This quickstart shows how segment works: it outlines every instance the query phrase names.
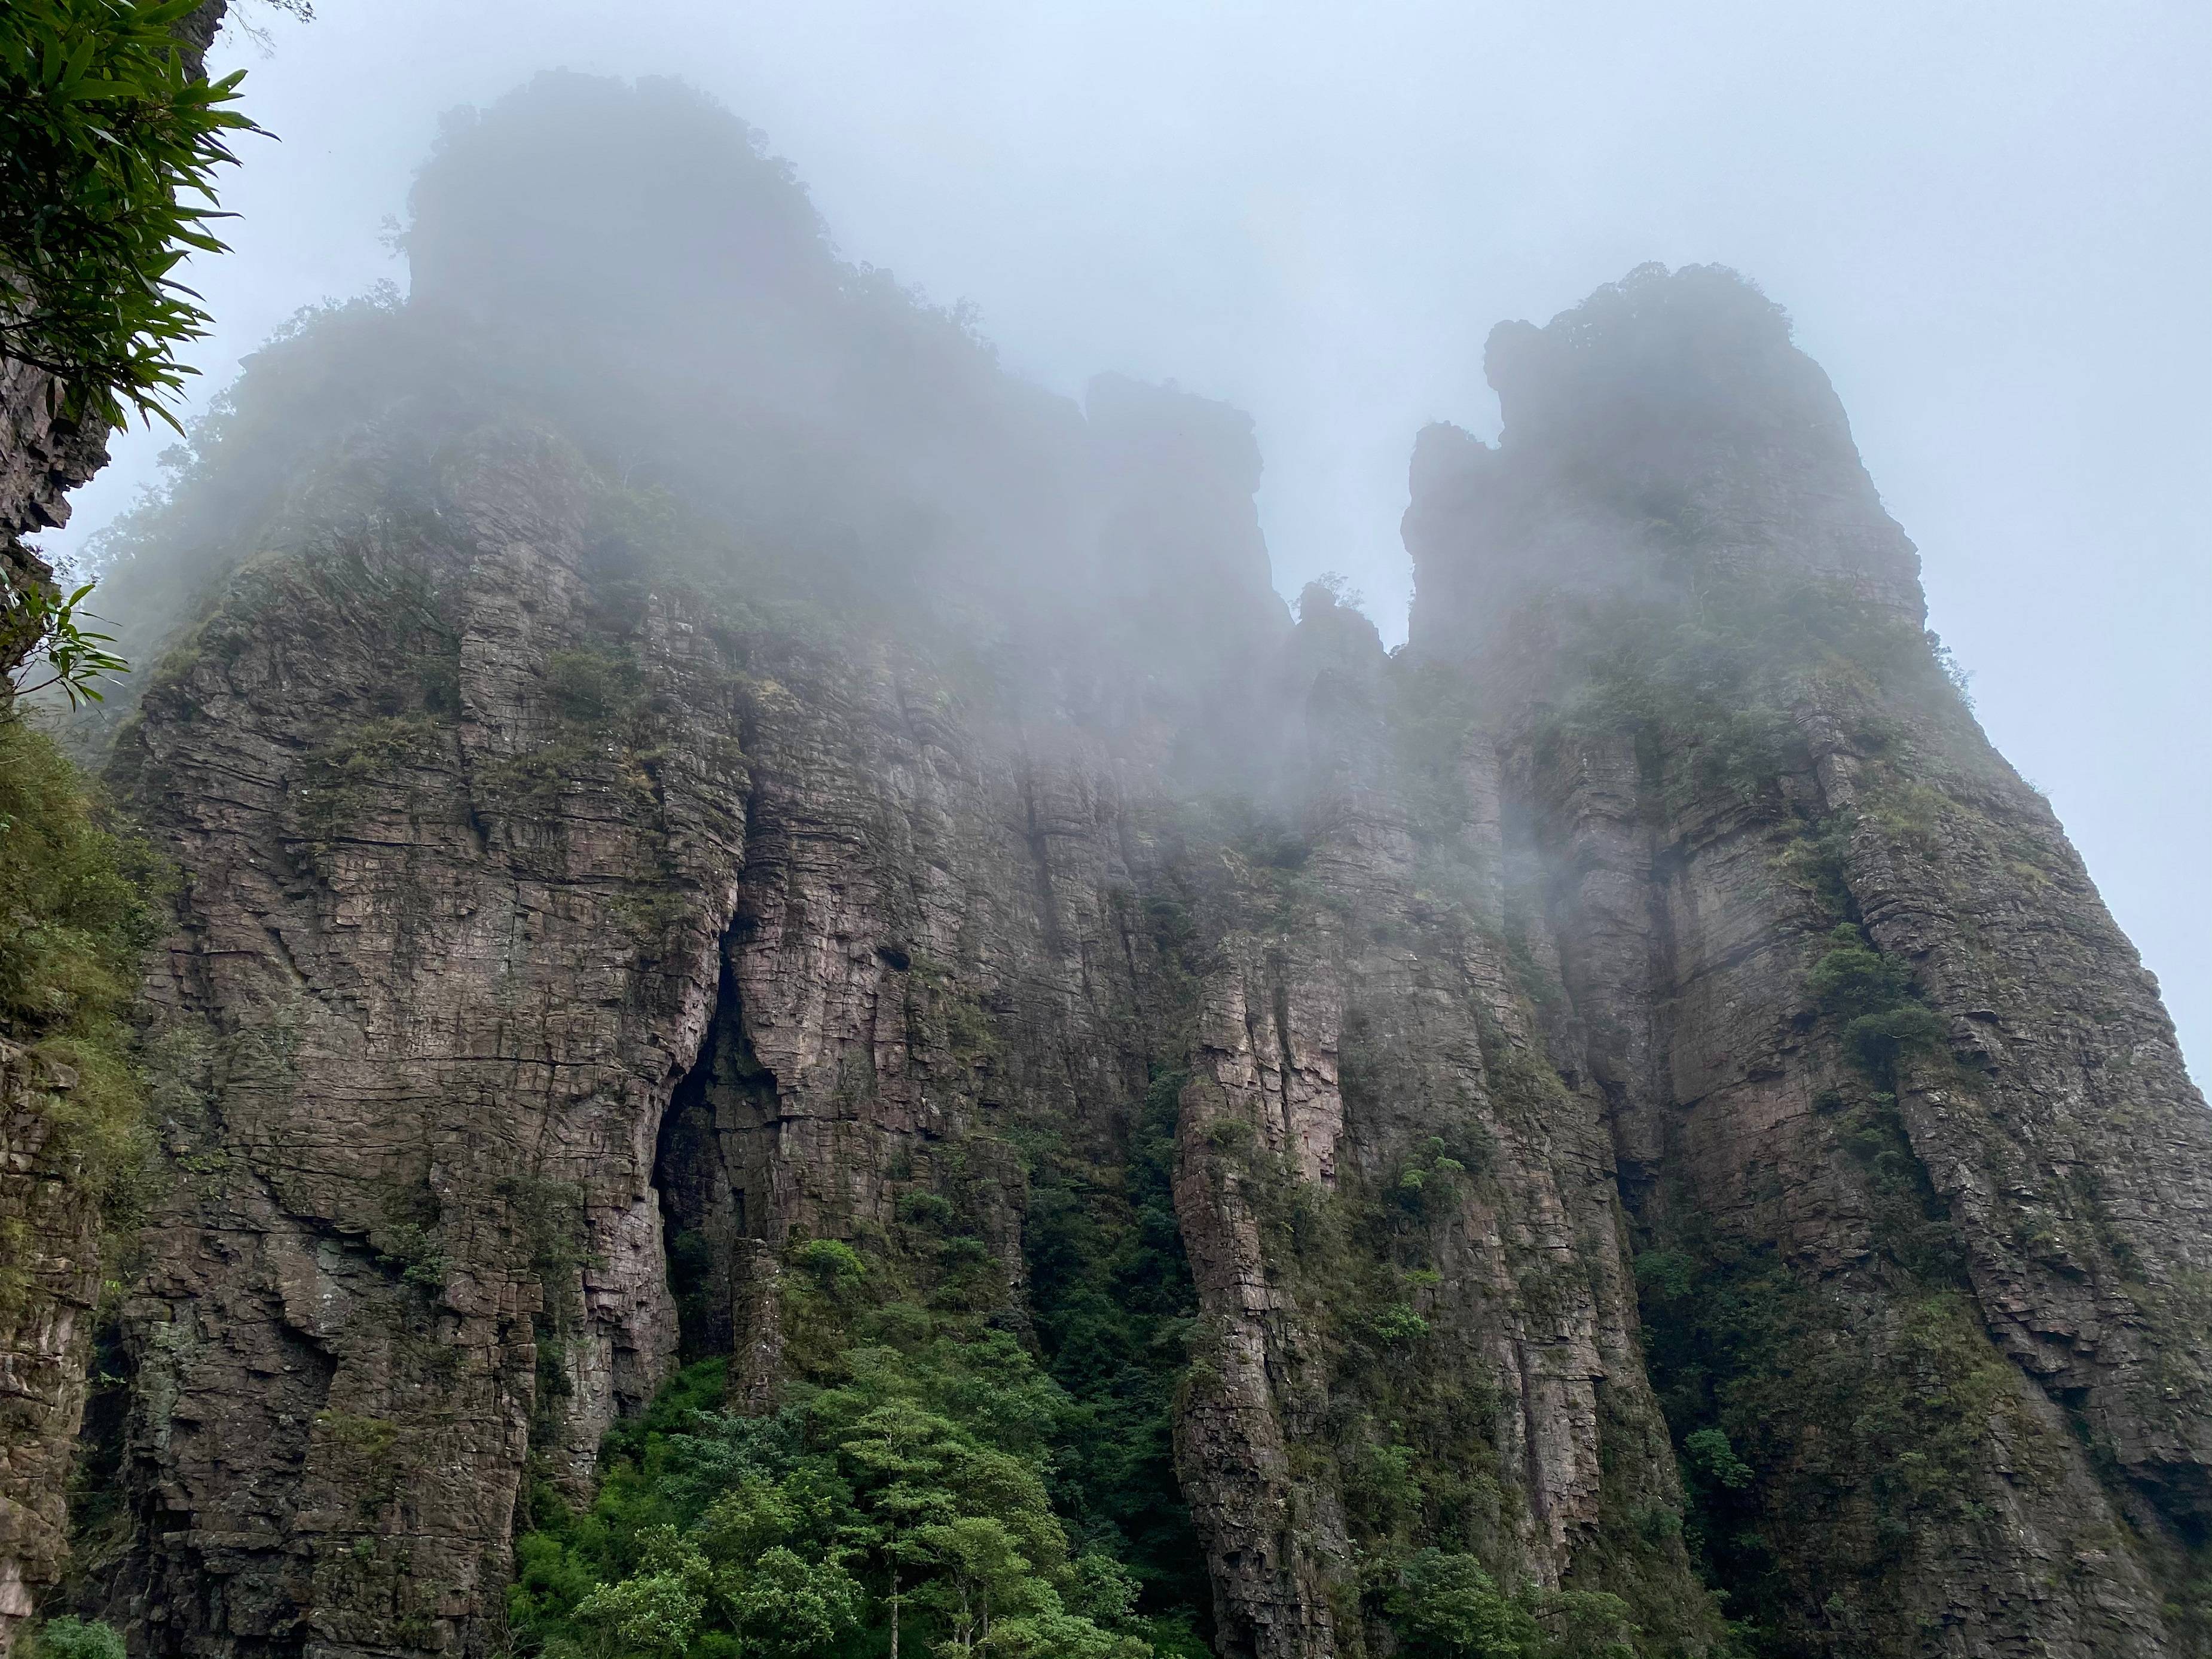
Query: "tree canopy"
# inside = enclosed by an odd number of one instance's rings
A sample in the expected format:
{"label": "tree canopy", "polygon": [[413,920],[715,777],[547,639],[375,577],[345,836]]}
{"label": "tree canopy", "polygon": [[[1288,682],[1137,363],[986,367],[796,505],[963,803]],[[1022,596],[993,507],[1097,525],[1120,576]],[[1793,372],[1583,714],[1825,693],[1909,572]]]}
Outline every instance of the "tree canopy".
{"label": "tree canopy", "polygon": [[710,1359],[686,1368],[641,1423],[617,1431],[599,1494],[589,1510],[575,1514],[544,1487],[532,1499],[532,1527],[519,1541],[510,1615],[520,1634],[550,1654],[574,1652],[604,1659],[868,1655],[917,1650],[948,1659],[995,1654],[1032,1659],[1150,1659],[1156,1647],[1188,1642],[1181,1623],[1138,1616],[1136,1575],[1103,1550],[1074,1551],[1051,1498],[1054,1449],[1074,1404],[1009,1334],[895,1303],[864,1316],[829,1386],[799,1387],[780,1413],[751,1418],[720,1410],[726,1360]]}

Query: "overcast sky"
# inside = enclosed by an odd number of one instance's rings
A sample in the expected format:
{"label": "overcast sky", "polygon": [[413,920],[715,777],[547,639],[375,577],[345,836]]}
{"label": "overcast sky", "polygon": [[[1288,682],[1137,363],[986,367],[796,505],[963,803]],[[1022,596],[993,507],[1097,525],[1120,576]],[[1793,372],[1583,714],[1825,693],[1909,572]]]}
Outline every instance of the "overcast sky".
{"label": "overcast sky", "polygon": [[[1990,735],[2053,802],[2166,991],[2200,1080],[2212,1066],[2212,4],[2117,0],[1652,0],[1284,3],[658,0],[325,0],[307,26],[247,3],[271,49],[229,34],[216,63],[248,68],[247,107],[283,141],[252,143],[226,194],[234,252],[193,274],[219,319],[199,396],[298,306],[404,276],[382,240],[446,107],[491,100],[540,68],[681,75],[725,99],[796,164],[847,256],[888,266],[941,301],[970,300],[1010,365],[1069,393],[1105,368],[1177,382],[1253,412],[1267,462],[1261,505],[1281,588],[1335,568],[1363,589],[1388,641],[1402,640],[1411,573],[1396,535],[1413,431],[1440,416],[1494,434],[1480,349],[1499,318],[1546,319],[1641,261],[1728,263],[1754,276],[1795,315],[1800,342],[1835,379],[1877,484],[1923,552],[1934,622],[1967,667]],[[134,434],[52,548],[75,548],[155,475],[159,436]]]}

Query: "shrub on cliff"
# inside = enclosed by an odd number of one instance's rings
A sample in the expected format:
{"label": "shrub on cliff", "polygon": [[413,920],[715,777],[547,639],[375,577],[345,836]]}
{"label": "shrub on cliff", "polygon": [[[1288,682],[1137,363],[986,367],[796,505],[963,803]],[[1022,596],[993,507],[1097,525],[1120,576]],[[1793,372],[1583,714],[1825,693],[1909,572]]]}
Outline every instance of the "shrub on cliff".
{"label": "shrub on cliff", "polygon": [[111,1626],[102,1621],[82,1621],[72,1615],[52,1620],[35,1632],[30,1640],[22,1644],[23,1659],[125,1659],[126,1649],[121,1635]]}
{"label": "shrub on cliff", "polygon": [[1845,922],[1831,931],[1829,950],[1815,963],[1808,977],[1808,989],[1816,1006],[1844,1020],[1844,1040],[1846,1053],[1860,1068],[1881,1082],[1888,1080],[1898,1059],[1905,1053],[1939,1050],[1946,1031],[1942,1021],[1916,996],[1909,967],[1875,948],[1858,927]]}
{"label": "shrub on cliff", "polygon": [[131,870],[139,855],[101,825],[95,805],[70,764],[51,739],[18,718],[0,715],[0,1021],[20,1036],[82,1038],[124,1007],[134,992],[137,956],[150,937],[150,919]]}

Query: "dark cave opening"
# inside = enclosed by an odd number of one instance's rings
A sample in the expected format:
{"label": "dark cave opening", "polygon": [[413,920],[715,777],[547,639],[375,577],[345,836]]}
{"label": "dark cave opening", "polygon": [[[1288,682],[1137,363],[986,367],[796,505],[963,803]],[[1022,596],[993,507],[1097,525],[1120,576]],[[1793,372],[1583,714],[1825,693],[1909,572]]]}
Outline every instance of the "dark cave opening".
{"label": "dark cave opening", "polygon": [[726,954],[714,1010],[696,1062],[672,1094],[659,1132],[653,1180],[660,1204],[668,1285],[678,1312],[681,1363],[732,1353],[738,1341],[738,1300],[754,1251],[755,1230],[763,1219],[764,1173],[757,1153],[757,1131],[774,1117],[775,1079],[759,1062],[744,1033],[738,994]]}

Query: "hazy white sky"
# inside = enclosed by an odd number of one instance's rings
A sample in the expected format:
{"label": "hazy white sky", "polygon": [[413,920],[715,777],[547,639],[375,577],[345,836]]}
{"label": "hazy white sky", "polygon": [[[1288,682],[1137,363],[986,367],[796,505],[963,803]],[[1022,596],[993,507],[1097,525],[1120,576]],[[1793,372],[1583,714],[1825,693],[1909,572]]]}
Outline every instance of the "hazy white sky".
{"label": "hazy white sky", "polygon": [[[444,108],[492,100],[540,68],[681,75],[725,99],[796,164],[848,256],[888,266],[941,301],[971,300],[1011,365],[1069,392],[1103,368],[1178,382],[1251,410],[1268,461],[1261,506],[1282,588],[1334,568],[1363,588],[1388,640],[1402,639],[1410,570],[1396,536],[1413,432],[1432,417],[1495,431],[1480,348],[1499,318],[1544,319],[1644,259],[1735,264],[1791,309],[1802,343],[1836,380],[1876,483],[1923,550],[1934,622],[1968,667],[1991,736],[2052,799],[2117,913],[2160,976],[2200,1078],[2212,1066],[2212,6],[2201,0],[1595,0],[1201,3],[1201,0],[325,0],[307,26],[248,6],[274,50],[228,36],[216,64],[248,68],[248,106],[283,142],[252,143],[227,192],[234,252],[193,272],[222,325],[203,354],[203,398],[290,311],[404,273],[382,241]],[[135,434],[79,501],[77,525],[50,546],[76,547],[155,476],[160,436]]]}

